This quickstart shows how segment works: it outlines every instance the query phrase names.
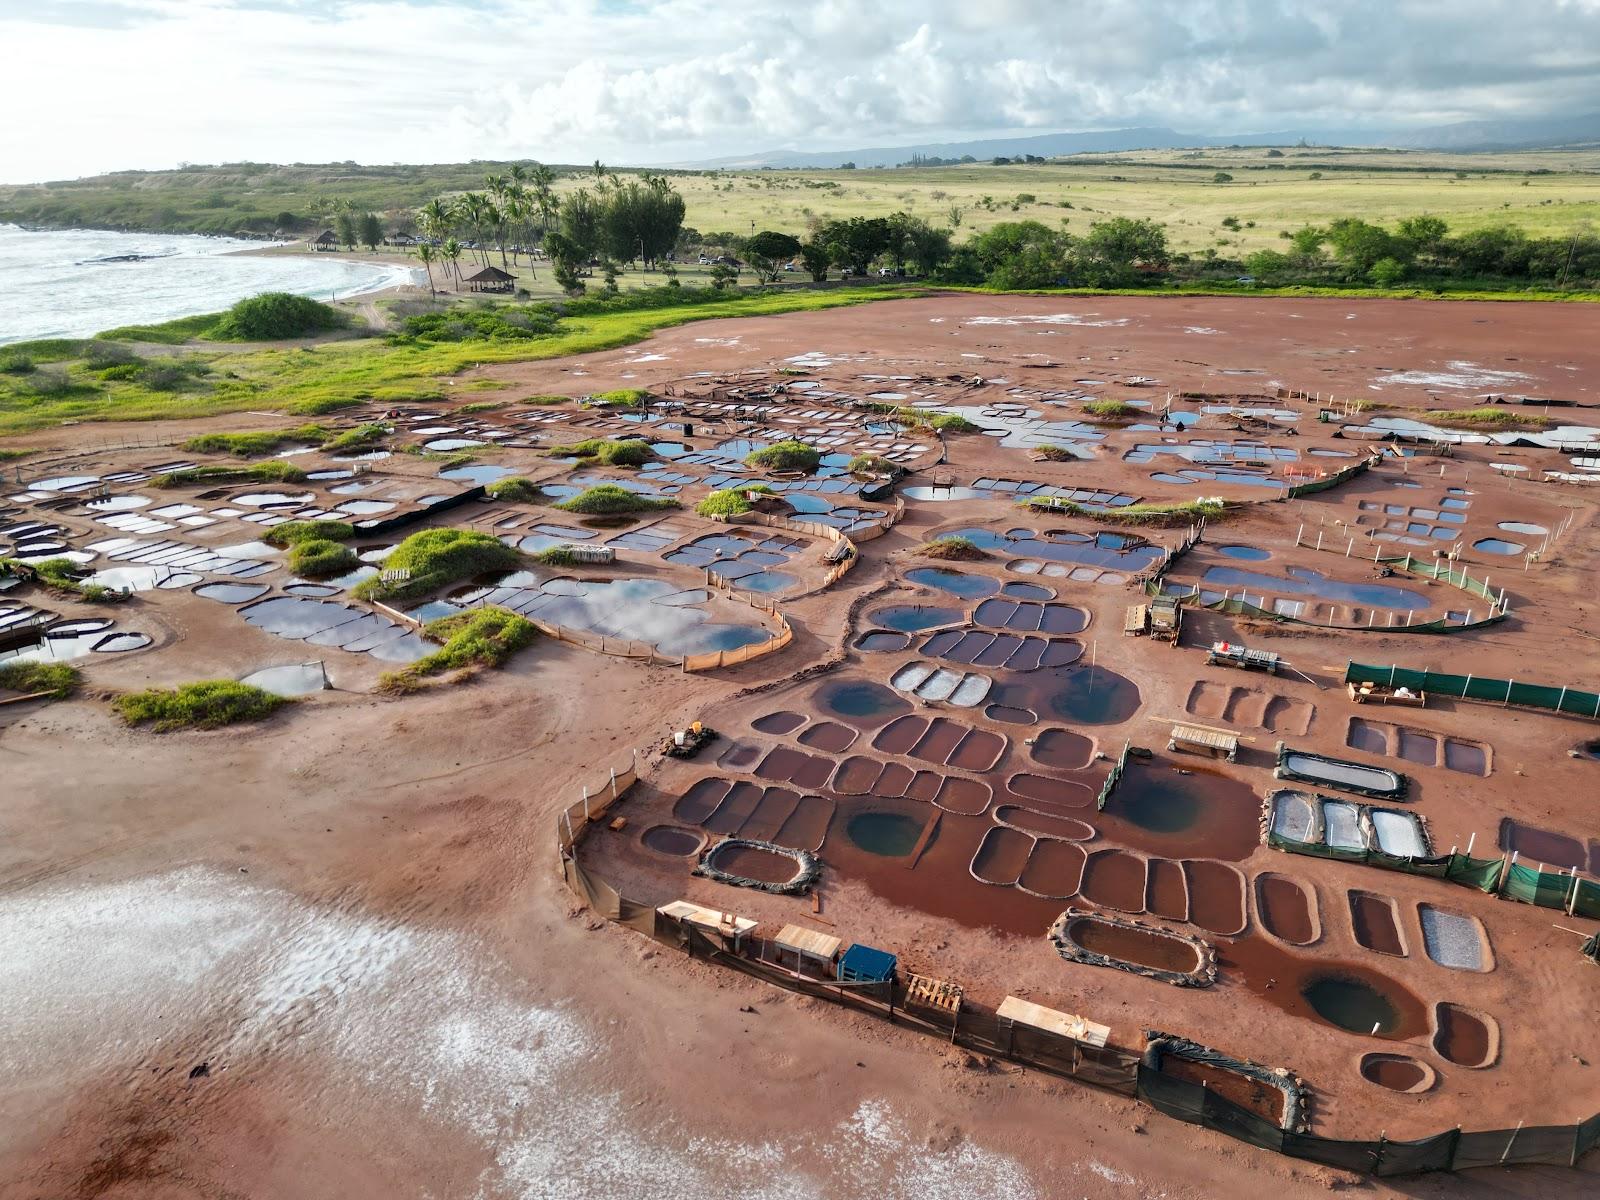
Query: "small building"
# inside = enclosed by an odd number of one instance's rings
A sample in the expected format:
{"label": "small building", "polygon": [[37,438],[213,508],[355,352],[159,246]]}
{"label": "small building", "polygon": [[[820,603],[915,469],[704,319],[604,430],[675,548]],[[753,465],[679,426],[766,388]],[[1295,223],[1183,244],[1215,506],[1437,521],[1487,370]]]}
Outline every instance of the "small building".
{"label": "small building", "polygon": [[1104,1047],[1109,1039],[1110,1027],[1009,995],[995,1012],[1008,1050],[1013,1027],[1019,1024],[1061,1037],[1098,1047]]}
{"label": "small building", "polygon": [[468,277],[465,281],[471,291],[482,293],[512,293],[516,277],[491,265]]}
{"label": "small building", "polygon": [[803,973],[808,971],[826,978],[834,974],[834,960],[841,944],[841,938],[791,924],[784,926],[773,941],[780,965],[788,965],[787,960],[792,956],[795,971]]}
{"label": "small building", "polygon": [[309,246],[316,251],[325,251],[338,250],[339,240],[335,232],[330,229],[325,229],[309,242]]}
{"label": "small building", "polygon": [[417,244],[417,239],[411,235],[406,233],[396,233],[388,239],[388,244],[395,247],[411,247]]}
{"label": "small building", "polygon": [[868,986],[859,989],[870,995],[875,995],[886,1001],[892,1000],[892,989],[897,966],[897,957],[885,951],[860,944],[852,944],[839,959],[835,977],[842,983],[853,983],[865,985],[880,985],[876,987]]}
{"label": "small building", "polygon": [[657,908],[658,913],[675,921],[701,930],[720,942],[724,948],[736,953],[741,950],[744,937],[757,927],[758,923],[754,920],[680,900]]}
{"label": "small building", "polygon": [[1239,737],[1230,732],[1184,723],[1173,724],[1169,737],[1168,750],[1208,754],[1213,757],[1221,757],[1231,762],[1236,760],[1239,746]]}

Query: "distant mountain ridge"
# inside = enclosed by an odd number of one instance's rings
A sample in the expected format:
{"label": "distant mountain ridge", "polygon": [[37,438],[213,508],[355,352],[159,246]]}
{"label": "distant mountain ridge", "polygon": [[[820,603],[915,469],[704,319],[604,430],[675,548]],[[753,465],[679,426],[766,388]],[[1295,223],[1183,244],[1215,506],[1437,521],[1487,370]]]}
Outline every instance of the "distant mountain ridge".
{"label": "distant mountain ridge", "polygon": [[1529,119],[1479,120],[1423,128],[1350,130],[1310,129],[1241,134],[1188,134],[1164,127],[1138,127],[1106,131],[1083,131],[829,151],[774,151],[660,165],[696,168],[836,168],[850,162],[861,168],[897,166],[917,156],[950,159],[970,156],[978,160],[1029,155],[1041,157],[1161,149],[1191,149],[1248,146],[1292,145],[1302,140],[1315,144],[1461,152],[1556,147],[1600,142],[1600,112],[1577,116]]}

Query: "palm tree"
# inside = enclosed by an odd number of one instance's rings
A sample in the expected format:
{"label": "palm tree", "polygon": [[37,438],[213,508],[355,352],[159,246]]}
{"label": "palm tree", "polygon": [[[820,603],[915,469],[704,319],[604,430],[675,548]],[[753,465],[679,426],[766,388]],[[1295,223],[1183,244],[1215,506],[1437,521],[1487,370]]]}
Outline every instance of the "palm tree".
{"label": "palm tree", "polygon": [[442,241],[450,233],[455,217],[451,203],[437,196],[423,205],[418,214],[419,222],[423,230],[430,238]]}
{"label": "palm tree", "polygon": [[463,249],[460,242],[452,236],[445,240],[441,248],[441,258],[449,264],[458,287],[461,281],[459,262]]}
{"label": "palm tree", "polygon": [[435,299],[437,294],[432,273],[432,265],[436,257],[435,249],[429,242],[424,241],[416,247],[417,257],[423,262],[427,271],[430,290],[430,299]]}

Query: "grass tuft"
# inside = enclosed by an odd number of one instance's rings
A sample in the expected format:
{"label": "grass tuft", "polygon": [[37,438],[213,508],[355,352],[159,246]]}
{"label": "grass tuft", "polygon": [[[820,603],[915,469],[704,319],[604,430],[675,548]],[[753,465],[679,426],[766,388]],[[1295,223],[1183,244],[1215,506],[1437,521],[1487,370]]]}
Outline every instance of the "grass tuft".
{"label": "grass tuft", "polygon": [[536,503],[543,495],[542,489],[525,477],[516,476],[495,481],[486,486],[486,494],[494,500],[513,503]]}
{"label": "grass tuft", "polygon": [[1487,406],[1473,409],[1424,411],[1420,416],[1421,420],[1440,427],[1467,429],[1492,429],[1500,431],[1519,430],[1535,431],[1545,429],[1550,425],[1550,421],[1541,415],[1530,413],[1520,413],[1494,406]]}
{"label": "grass tuft", "polygon": [[656,458],[655,452],[644,441],[637,439],[614,440],[606,439],[589,439],[578,443],[550,448],[548,454],[554,457],[592,458],[605,465],[618,466],[639,466]]}
{"label": "grass tuft", "polygon": [[354,526],[347,522],[331,520],[310,520],[306,521],[289,521],[272,527],[262,533],[262,540],[271,545],[283,548],[302,542],[317,540],[330,541],[342,541],[351,538],[355,531]]}
{"label": "grass tuft", "polygon": [[1211,520],[1224,516],[1228,510],[1226,502],[1218,498],[1206,498],[1171,504],[1138,504],[1117,508],[1089,508],[1070,501],[1041,496],[1022,502],[1023,507],[1040,508],[1055,512],[1063,512],[1107,524],[1139,526],[1166,527],[1192,524],[1202,517]]}
{"label": "grass tuft", "polygon": [[190,485],[242,481],[284,483],[305,481],[306,474],[303,470],[280,460],[271,460],[246,466],[206,465],[158,475],[151,482],[158,488],[170,488]]}
{"label": "grass tuft", "polygon": [[989,554],[969,539],[957,536],[945,536],[932,539],[919,546],[915,553],[928,558],[951,561],[976,561],[988,558]]}
{"label": "grass tuft", "polygon": [[1091,417],[1109,421],[1129,419],[1140,414],[1141,410],[1126,401],[1115,399],[1099,399],[1085,402],[1082,407],[1084,412]]}
{"label": "grass tuft", "polygon": [[753,506],[746,495],[753,492],[771,494],[772,488],[758,484],[737,489],[722,489],[713,491],[697,504],[695,510],[698,515],[709,518],[726,518],[743,514],[752,510]]}
{"label": "grass tuft", "polygon": [[354,550],[335,541],[312,538],[296,541],[293,545],[288,559],[290,570],[299,576],[309,579],[323,579],[347,574],[362,565]]}
{"label": "grass tuft", "polygon": [[383,562],[383,572],[410,571],[409,577],[386,582],[381,576],[365,580],[355,588],[353,594],[360,598],[402,603],[425,597],[454,582],[480,575],[511,570],[521,562],[521,554],[490,534],[451,528],[434,528],[412,534],[399,544]]}
{"label": "grass tuft", "polygon": [[287,444],[306,442],[320,445],[330,436],[330,430],[315,424],[307,424],[294,429],[259,432],[227,433],[216,432],[199,435],[184,442],[181,447],[189,452],[227,454],[240,458],[260,457],[275,452]]}
{"label": "grass tuft", "polygon": [[816,448],[800,441],[786,440],[755,451],[745,457],[744,462],[749,466],[772,471],[809,473],[815,471],[820,462],[821,454]]}

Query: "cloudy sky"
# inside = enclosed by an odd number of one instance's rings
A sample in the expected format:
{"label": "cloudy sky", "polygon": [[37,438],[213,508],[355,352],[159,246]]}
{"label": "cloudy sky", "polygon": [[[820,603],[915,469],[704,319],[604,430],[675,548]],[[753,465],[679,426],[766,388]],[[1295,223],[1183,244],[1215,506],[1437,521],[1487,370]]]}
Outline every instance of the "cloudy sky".
{"label": "cloudy sky", "polygon": [[450,161],[486,157],[646,164],[784,148],[827,149],[1154,124],[1200,133],[1391,127],[1481,118],[1535,117],[1600,111],[1600,0],[812,0],[0,0],[0,181],[19,182],[191,161]]}

